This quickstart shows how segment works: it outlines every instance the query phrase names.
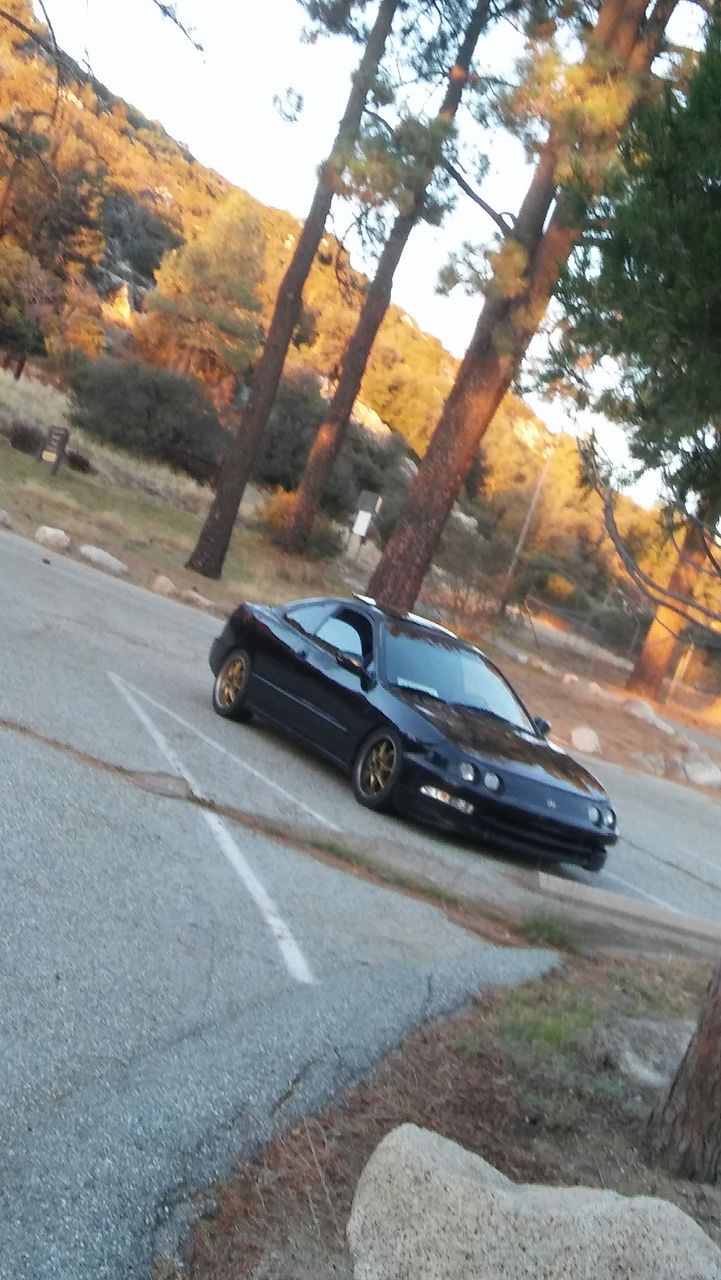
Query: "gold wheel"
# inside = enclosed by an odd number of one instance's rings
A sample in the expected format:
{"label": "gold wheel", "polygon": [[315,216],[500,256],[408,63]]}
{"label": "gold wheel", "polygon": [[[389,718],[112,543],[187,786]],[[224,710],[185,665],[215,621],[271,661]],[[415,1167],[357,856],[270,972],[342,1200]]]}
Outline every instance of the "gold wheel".
{"label": "gold wheel", "polygon": [[242,657],[236,655],[223,670],[220,677],[218,687],[218,694],[219,700],[224,707],[231,707],[243,685],[246,668]]}
{"label": "gold wheel", "polygon": [[397,753],[395,745],[391,739],[383,738],[374,743],[367,753],[363,761],[360,772],[360,785],[366,795],[375,797],[382,794],[393,776],[396,767]]}

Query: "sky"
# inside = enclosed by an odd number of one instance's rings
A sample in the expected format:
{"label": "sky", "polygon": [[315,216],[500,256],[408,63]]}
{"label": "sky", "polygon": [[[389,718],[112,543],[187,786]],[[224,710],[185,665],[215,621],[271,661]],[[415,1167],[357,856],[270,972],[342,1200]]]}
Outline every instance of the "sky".
{"label": "sky", "polygon": [[[178,14],[193,28],[204,51],[199,52],[146,0],[45,0],[59,44],[113,91],[162,125],[200,160],[265,203],[304,217],[314,189],[318,164],[330,147],[348,92],[349,78],[360,56],[357,47],[337,37],[310,44],[301,40],[305,16],[296,0],[178,0]],[[417,228],[396,276],[394,300],[457,355],[463,355],[480,308],[480,299],[466,297],[457,287],[448,298],[437,295],[435,282],[452,246],[487,241],[493,228],[485,215],[465,197],[440,229]],[[530,176],[519,144],[504,135],[489,139],[490,168],[481,192],[497,209],[516,211]],[[518,42],[509,24],[500,24],[487,57],[490,66],[506,65]],[[297,124],[284,122],[273,101],[291,86],[303,95],[304,107]],[[574,429],[561,404],[543,404],[529,400],[551,428]],[[620,431],[598,423],[606,449],[622,461],[625,451]],[[656,492],[655,480],[648,476],[633,492],[641,502],[652,502]],[[348,228],[348,211],[341,207],[331,228],[342,236]]]}

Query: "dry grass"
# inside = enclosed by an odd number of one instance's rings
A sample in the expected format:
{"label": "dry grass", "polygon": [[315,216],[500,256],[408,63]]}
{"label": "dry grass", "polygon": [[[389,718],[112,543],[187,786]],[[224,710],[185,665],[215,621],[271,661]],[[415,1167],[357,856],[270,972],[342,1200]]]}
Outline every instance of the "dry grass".
{"label": "dry grass", "polygon": [[0,369],[0,418],[9,422],[16,418],[44,428],[67,424],[68,401],[66,396],[53,387],[26,375],[17,382],[10,371]]}

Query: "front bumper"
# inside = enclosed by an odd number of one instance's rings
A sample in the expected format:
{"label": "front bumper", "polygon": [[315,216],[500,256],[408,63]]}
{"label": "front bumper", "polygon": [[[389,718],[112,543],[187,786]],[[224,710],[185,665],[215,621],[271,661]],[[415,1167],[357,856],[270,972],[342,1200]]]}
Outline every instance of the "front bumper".
{"label": "front bumper", "polygon": [[[571,863],[593,868],[606,849],[618,842],[617,830],[593,828],[579,825],[561,814],[551,818],[545,814],[511,799],[492,796],[467,787],[449,784],[447,776],[428,767],[420,761],[407,767],[399,789],[400,807],[406,812],[434,825],[507,852],[539,858],[550,863]],[[427,786],[461,803],[463,809],[449,802],[423,794],[422,786]]]}

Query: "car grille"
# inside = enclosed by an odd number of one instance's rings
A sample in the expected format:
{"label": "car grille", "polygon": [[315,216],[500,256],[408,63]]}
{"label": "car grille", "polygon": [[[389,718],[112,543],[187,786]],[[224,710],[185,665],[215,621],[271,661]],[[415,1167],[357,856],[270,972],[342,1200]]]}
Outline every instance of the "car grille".
{"label": "car grille", "polygon": [[490,817],[483,810],[477,813],[477,822],[489,839],[497,838],[500,843],[511,843],[514,847],[537,851],[546,856],[555,856],[560,859],[564,853],[591,855],[599,849],[601,841],[562,824],[528,815],[522,818],[514,816]]}

